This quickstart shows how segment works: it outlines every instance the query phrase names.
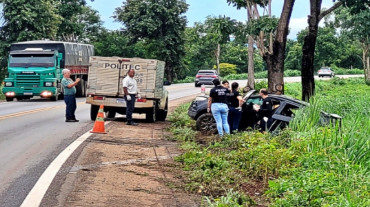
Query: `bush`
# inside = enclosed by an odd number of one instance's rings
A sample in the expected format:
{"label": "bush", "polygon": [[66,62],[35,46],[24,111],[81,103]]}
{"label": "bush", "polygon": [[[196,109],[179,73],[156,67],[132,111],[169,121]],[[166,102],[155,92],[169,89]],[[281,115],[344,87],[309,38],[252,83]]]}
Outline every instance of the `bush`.
{"label": "bush", "polygon": [[[220,63],[220,75],[221,77],[231,74],[236,74],[237,66],[233,64],[225,63]],[[212,68],[217,69],[217,67],[215,66]]]}

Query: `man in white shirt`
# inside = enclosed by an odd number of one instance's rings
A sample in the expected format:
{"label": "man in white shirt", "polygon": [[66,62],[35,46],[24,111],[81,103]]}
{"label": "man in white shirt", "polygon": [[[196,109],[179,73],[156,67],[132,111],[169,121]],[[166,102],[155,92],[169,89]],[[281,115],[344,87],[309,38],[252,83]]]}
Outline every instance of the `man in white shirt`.
{"label": "man in white shirt", "polygon": [[134,80],[135,70],[133,69],[129,69],[127,73],[127,76],[123,79],[123,83],[124,97],[126,101],[126,113],[127,125],[131,125],[135,126],[139,125],[137,123],[133,122],[132,118],[132,114],[134,110],[135,104],[135,99],[137,92],[137,83],[135,79]]}

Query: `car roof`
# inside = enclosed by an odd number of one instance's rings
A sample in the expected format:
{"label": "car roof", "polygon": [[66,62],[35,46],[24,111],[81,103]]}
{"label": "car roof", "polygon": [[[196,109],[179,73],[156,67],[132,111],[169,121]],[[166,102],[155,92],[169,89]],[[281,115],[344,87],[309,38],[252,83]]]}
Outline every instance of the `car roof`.
{"label": "car roof", "polygon": [[[269,97],[276,100],[280,101],[284,101],[292,105],[294,105],[298,107],[302,106],[306,106],[309,105],[308,103],[285,95],[269,94],[268,93],[268,97]],[[250,96],[251,97],[261,97],[256,93],[255,93]]]}

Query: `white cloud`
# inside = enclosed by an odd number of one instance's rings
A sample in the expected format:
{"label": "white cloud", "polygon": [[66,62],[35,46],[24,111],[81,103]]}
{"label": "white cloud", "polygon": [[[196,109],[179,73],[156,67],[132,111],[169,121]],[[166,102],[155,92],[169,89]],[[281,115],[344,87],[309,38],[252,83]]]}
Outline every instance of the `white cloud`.
{"label": "white cloud", "polygon": [[297,37],[298,32],[299,32],[304,29],[308,26],[307,19],[307,17],[303,18],[291,18],[289,26],[290,30],[290,32],[288,36],[288,39],[296,39]]}

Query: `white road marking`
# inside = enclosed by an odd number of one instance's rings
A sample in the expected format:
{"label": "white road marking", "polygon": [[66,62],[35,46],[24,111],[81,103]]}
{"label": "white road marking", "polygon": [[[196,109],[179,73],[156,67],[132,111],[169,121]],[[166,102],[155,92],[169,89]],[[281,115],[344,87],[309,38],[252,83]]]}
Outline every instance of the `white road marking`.
{"label": "white road marking", "polygon": [[[40,205],[43,198],[53,180],[60,169],[65,162],[74,151],[88,138],[92,135],[90,132],[87,132],[81,136],[72,143],[62,152],[57,156],[44,172],[38,180],[21,205],[21,207],[37,207]],[[107,121],[109,122],[105,122],[105,124],[109,124],[111,122]]]}

